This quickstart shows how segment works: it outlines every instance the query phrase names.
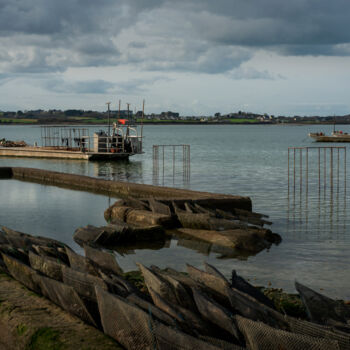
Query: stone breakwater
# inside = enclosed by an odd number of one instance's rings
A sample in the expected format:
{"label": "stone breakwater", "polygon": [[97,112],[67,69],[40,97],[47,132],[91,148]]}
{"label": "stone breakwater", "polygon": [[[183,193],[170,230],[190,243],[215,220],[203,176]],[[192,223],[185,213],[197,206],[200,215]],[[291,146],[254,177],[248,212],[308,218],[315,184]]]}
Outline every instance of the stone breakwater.
{"label": "stone breakwater", "polygon": [[[138,264],[143,280],[143,289],[138,288],[123,272],[114,256],[109,252],[90,245],[84,245],[85,256],[78,255],[67,246],[57,241],[41,237],[35,237],[3,227],[0,233],[0,266],[3,271],[34,292],[47,298],[67,312],[82,320],[93,327],[102,331],[127,349],[256,349],[321,349],[334,350],[350,348],[350,307],[341,301],[337,301],[322,295],[298,283],[296,287],[307,313],[307,320],[298,319],[277,310],[273,302],[234,271],[230,282],[215,267],[205,263],[205,271],[187,264],[187,274],[170,269],[162,270],[155,266],[148,267]],[[1,287],[2,281],[0,278],[1,307],[10,298]],[[58,329],[53,338],[64,344],[64,338]],[[27,317],[34,317],[39,310],[34,311],[27,305]],[[23,291],[24,304],[31,302],[27,292]],[[8,319],[2,311],[0,318],[2,325]],[[25,332],[25,327],[18,325],[17,329],[19,333]],[[99,348],[114,348],[109,344],[103,345]]]}

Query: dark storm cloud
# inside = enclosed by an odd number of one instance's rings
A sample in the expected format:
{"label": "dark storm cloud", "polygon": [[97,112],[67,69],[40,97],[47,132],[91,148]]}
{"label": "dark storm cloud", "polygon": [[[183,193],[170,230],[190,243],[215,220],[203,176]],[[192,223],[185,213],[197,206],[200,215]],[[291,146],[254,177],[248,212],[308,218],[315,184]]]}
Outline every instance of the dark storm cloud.
{"label": "dark storm cloud", "polygon": [[61,72],[70,67],[133,65],[142,70],[197,72],[215,74],[227,72],[236,69],[243,62],[249,60],[257,49],[269,50],[285,55],[349,55],[350,31],[347,30],[350,11],[350,2],[346,0],[295,0],[291,1],[271,0],[177,0],[172,1],[160,0],[102,0],[98,1],[86,0],[0,0],[0,72],[23,72],[36,73]]}

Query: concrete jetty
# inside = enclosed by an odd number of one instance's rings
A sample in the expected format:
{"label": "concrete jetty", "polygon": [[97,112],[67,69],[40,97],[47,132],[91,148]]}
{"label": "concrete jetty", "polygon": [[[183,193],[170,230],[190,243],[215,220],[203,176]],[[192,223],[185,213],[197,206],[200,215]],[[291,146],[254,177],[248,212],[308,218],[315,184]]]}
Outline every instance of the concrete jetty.
{"label": "concrete jetty", "polygon": [[87,191],[100,194],[104,194],[121,198],[133,197],[138,198],[148,198],[185,200],[196,199],[198,203],[205,202],[208,207],[212,206],[219,209],[233,208],[237,208],[250,211],[252,210],[252,203],[250,197],[228,195],[165,187],[117,181],[105,180],[87,176],[64,173],[40,169],[20,167],[0,167],[0,178],[14,179],[19,180],[26,181],[72,189]]}

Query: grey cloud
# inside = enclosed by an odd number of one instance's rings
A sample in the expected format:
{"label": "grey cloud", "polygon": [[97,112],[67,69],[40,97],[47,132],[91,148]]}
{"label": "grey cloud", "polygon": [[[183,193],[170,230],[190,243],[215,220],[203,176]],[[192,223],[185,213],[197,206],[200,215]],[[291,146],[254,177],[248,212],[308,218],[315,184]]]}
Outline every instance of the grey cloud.
{"label": "grey cloud", "polygon": [[115,85],[115,92],[122,95],[136,95],[138,96],[148,91],[149,87],[157,82],[164,81],[170,81],[171,79],[164,77],[159,77],[155,77],[150,79],[132,79],[127,81],[119,82]]}
{"label": "grey cloud", "polygon": [[248,68],[244,68],[240,67],[230,72],[229,77],[236,80],[247,79],[261,79],[266,80],[285,79],[281,76],[275,76],[266,70],[262,71],[260,71],[250,67]]}
{"label": "grey cloud", "polygon": [[143,42],[139,42],[133,41],[131,42],[127,45],[131,48],[138,48],[136,49],[142,48],[146,48],[146,44]]}
{"label": "grey cloud", "polygon": [[350,2],[346,0],[294,0],[289,2],[277,0],[225,0],[148,0],[102,0],[98,1],[86,0],[16,0],[0,0],[0,45],[8,50],[7,57],[4,51],[0,52],[0,71],[40,73],[53,72],[61,72],[70,67],[132,65],[140,69],[163,71],[188,71],[214,74],[227,72],[235,69],[250,58],[256,49],[272,50],[284,55],[349,55],[350,31],[346,30],[350,11]]}
{"label": "grey cloud", "polygon": [[[73,82],[62,79],[55,76],[46,75],[45,79],[37,82],[37,84],[44,87],[49,90],[57,93],[82,94],[104,94],[109,93],[125,95],[139,95],[147,91],[150,86],[159,81],[169,81],[169,78],[159,77],[155,77],[151,79],[133,79],[116,83],[103,80],[95,80],[77,81]],[[0,80],[1,82],[1,75]]]}
{"label": "grey cloud", "polygon": [[159,70],[168,71],[191,72],[214,74],[224,73],[231,70],[250,58],[252,54],[248,51],[240,48],[213,47],[205,51],[198,50],[197,53],[192,56],[185,53],[183,56],[168,60],[156,58],[144,64],[144,68],[148,70],[159,71]]}
{"label": "grey cloud", "polygon": [[84,81],[72,82],[67,82],[62,79],[50,79],[43,83],[48,90],[59,93],[66,93],[89,94],[104,94],[110,91],[114,86],[114,84],[107,81],[101,80]]}

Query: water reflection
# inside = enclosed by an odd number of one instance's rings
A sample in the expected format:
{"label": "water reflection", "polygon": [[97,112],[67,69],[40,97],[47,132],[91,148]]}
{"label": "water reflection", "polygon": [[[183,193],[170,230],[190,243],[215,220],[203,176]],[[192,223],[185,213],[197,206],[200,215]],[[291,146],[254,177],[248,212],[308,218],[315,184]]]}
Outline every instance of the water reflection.
{"label": "water reflection", "polygon": [[[314,147],[294,148],[288,149],[288,179],[287,216],[287,233],[293,233],[294,238],[304,233],[308,233],[302,237],[313,235],[318,239],[329,239],[336,238],[333,236],[345,235],[346,231],[346,208],[347,202],[346,179],[346,151],[345,147],[330,147]],[[308,226],[310,221],[313,227]]]}
{"label": "water reflection", "polygon": [[214,244],[212,244],[202,241],[185,237],[178,237],[174,236],[176,242],[177,240],[177,245],[183,247],[193,250],[203,255],[208,256],[212,253],[219,254],[215,257],[218,259],[233,259],[233,258],[237,259],[244,260],[251,256],[256,254],[226,247]]}
{"label": "water reflection", "polygon": [[139,254],[139,251],[148,251],[148,252],[166,249],[178,250],[178,248],[184,248],[207,257],[212,254],[216,255],[216,259],[236,259],[245,260],[250,256],[256,255],[256,254],[231,248],[209,243],[201,240],[182,235],[173,229],[172,233],[168,232],[163,239],[152,241],[138,241],[140,242],[122,244],[117,246],[109,246],[104,248],[117,252],[121,257],[125,257],[129,255],[135,255]]}
{"label": "water reflection", "polygon": [[121,256],[131,255],[135,255],[137,250],[158,250],[166,248],[169,248],[171,244],[171,236],[165,236],[164,239],[156,240],[157,241],[141,242],[141,241],[136,243],[126,244],[121,245],[117,246],[108,247],[108,249],[115,251]]}
{"label": "water reflection", "polygon": [[136,178],[138,182],[143,182],[143,165],[142,161],[119,160],[118,162],[111,162],[93,161],[91,162],[93,174],[91,174],[95,177],[102,178],[109,180],[121,181],[128,182],[135,182]]}

